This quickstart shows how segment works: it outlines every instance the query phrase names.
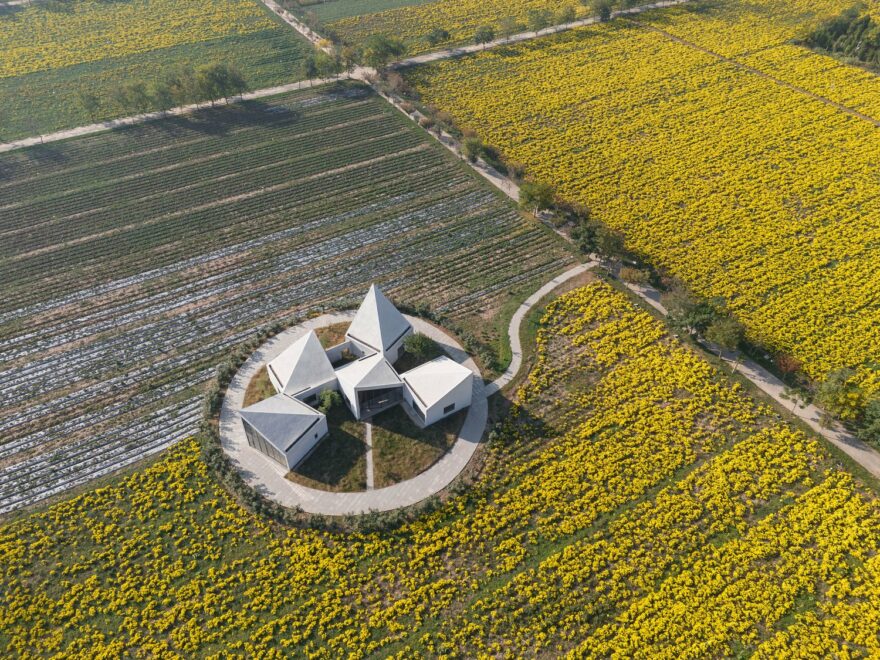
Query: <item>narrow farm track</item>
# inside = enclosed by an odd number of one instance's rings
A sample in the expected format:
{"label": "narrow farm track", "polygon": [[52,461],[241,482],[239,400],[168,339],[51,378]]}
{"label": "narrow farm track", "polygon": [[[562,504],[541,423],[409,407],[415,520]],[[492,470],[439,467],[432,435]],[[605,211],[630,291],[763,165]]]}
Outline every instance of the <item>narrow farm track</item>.
{"label": "narrow farm track", "polygon": [[[494,48],[503,47],[532,40],[567,31],[600,23],[600,18],[593,16],[566,23],[555,25],[536,31],[521,32],[507,37],[495,39],[484,44],[473,44],[447,48],[426,53],[403,59],[393,64],[392,67],[400,69],[463,56],[480,52]],[[620,10],[616,10],[611,13],[612,18],[622,18],[639,14],[658,9],[668,8],[688,3],[693,0],[659,0],[661,1]]]}
{"label": "narrow farm track", "polygon": [[631,24],[657,33],[674,42],[703,53],[734,66],[741,70],[754,74],[797,93],[827,105],[856,118],[880,127],[880,119],[875,118],[835,101],[804,88],[778,78],[766,72],[741,62],[734,58],[722,55],[688,40],[684,39],[655,26],[633,19],[627,19]]}
{"label": "narrow farm track", "polygon": [[[370,281],[378,281],[401,302],[422,302],[428,281],[428,303],[457,323],[498,305],[514,290],[528,288],[572,261],[550,232],[521,216],[364,86],[351,86],[340,91],[306,90],[254,104],[230,107],[77,139],[59,145],[0,154],[0,187],[4,194],[0,228],[11,239],[0,250],[4,294],[0,315],[0,514],[27,506],[153,454],[197,430],[203,386],[225,353],[275,321],[360,297]],[[38,182],[40,196],[27,195]]]}

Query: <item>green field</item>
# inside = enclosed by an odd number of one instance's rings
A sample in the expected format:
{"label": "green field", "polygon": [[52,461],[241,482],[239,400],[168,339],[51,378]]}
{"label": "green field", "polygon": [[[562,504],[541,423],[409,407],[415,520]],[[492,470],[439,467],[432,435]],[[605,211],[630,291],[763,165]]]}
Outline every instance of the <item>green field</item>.
{"label": "green field", "polygon": [[44,498],[55,488],[88,480],[93,474],[137,460],[196,430],[200,393],[223,357],[262,328],[297,314],[340,305],[354,306],[374,280],[399,303],[427,306],[454,327],[470,329],[473,351],[497,356],[504,336],[484,321],[571,263],[572,257],[560,239],[536,221],[525,218],[501,195],[395,109],[361,85],[339,85],[250,102],[0,155],[0,278],[5,292],[0,307],[0,424],[4,433],[0,454],[7,466],[0,480],[0,512]]}
{"label": "green field", "polygon": [[[254,8],[261,29],[236,32],[129,53],[97,58],[70,58],[69,63],[50,66],[36,64],[15,75],[17,70],[11,68],[4,74],[0,67],[0,98],[4,99],[0,113],[0,142],[45,133],[131,114],[131,109],[121,106],[114,98],[114,93],[126,83],[142,82],[149,88],[183,65],[194,67],[220,62],[231,64],[239,69],[252,90],[299,80],[299,61],[311,51],[311,46],[292,29],[255,3]],[[0,58],[15,56],[14,44],[3,37],[3,23],[17,20],[17,12],[0,13]],[[83,93],[94,96],[97,102],[96,110],[87,110],[82,100]],[[144,12],[150,12],[150,0],[143,0]],[[61,38],[76,38],[60,29]],[[57,14],[46,11],[52,20],[59,20]]]}
{"label": "green field", "polygon": [[364,15],[403,7],[427,4],[436,0],[330,0],[313,4],[303,4],[303,8],[307,11],[313,12],[321,23],[328,23],[343,18]]}

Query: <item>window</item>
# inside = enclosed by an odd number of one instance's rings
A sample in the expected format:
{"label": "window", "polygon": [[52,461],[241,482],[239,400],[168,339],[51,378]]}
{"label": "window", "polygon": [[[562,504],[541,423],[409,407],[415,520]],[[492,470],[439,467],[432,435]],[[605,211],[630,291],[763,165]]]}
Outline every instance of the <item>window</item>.
{"label": "window", "polygon": [[443,408],[443,414],[447,414],[451,412],[455,409],[455,403],[453,403]]}

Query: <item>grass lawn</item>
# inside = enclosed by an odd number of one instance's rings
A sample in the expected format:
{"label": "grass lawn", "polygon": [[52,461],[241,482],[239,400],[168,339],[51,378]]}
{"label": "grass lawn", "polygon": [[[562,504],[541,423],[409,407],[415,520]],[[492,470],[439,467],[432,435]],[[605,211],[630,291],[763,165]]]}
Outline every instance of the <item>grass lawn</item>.
{"label": "grass lawn", "polygon": [[249,406],[275,395],[276,391],[269,378],[267,367],[263,366],[249,383],[244,396],[244,407]]}
{"label": "grass lawn", "polygon": [[348,321],[339,323],[320,328],[315,331],[320,341],[322,346],[326,349],[339,344],[345,341],[345,335],[350,325]]}
{"label": "grass lawn", "polygon": [[312,454],[301,464],[286,476],[290,480],[309,487],[336,492],[349,492],[366,490],[366,462],[365,425],[355,419],[344,405],[337,405],[328,412],[329,435],[321,441]]}
{"label": "grass lawn", "polygon": [[391,485],[416,476],[434,464],[454,444],[467,412],[463,410],[425,429],[421,429],[413,423],[401,407],[397,406],[374,417],[372,435],[374,463],[374,486],[378,488]]}

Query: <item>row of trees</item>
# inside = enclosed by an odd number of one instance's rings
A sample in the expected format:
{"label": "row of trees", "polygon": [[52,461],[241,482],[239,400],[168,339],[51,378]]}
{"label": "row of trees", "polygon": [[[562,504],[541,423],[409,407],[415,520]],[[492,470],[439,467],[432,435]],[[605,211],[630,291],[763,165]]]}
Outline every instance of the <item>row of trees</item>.
{"label": "row of trees", "polygon": [[[499,20],[496,25],[484,25],[477,28],[472,39],[476,45],[484,45],[498,38],[507,39],[516,34],[528,31],[537,33],[552,26],[570,23],[577,20],[578,13],[575,5],[568,5],[555,12],[548,9],[533,9],[528,12],[525,23],[521,22],[515,17],[505,17]],[[615,7],[630,8],[638,5],[640,0],[622,0],[617,4],[612,0],[581,0],[581,4],[589,8],[591,15],[597,16],[602,22],[610,21]],[[434,28],[424,37],[428,44],[433,47],[450,40],[450,33],[442,28]]]}
{"label": "row of trees", "polygon": [[822,25],[805,39],[805,45],[854,59],[859,62],[874,67],[880,67],[880,26],[863,4],[851,8]]}
{"label": "row of trees", "polygon": [[[233,66],[225,63],[215,63],[196,68],[186,67],[179,67],[160,80],[150,84],[140,81],[130,81],[119,86],[112,94],[112,99],[120,111],[128,114],[143,113],[156,109],[166,111],[178,106],[210,100],[212,104],[221,99],[227,100],[234,96],[240,95],[248,90],[248,85],[242,74]],[[79,103],[88,116],[93,120],[97,119],[102,110],[102,100],[89,92],[81,91],[78,96]]]}

